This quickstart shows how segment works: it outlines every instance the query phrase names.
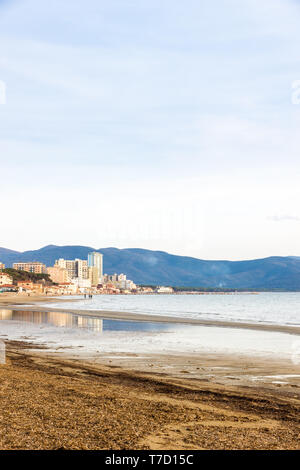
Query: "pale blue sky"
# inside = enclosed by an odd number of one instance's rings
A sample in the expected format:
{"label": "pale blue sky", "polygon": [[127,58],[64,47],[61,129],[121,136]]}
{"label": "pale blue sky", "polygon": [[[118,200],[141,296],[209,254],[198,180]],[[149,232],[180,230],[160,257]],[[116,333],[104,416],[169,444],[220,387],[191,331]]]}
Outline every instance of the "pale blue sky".
{"label": "pale blue sky", "polygon": [[300,255],[299,175],[300,171],[299,146],[300,106],[291,104],[292,82],[300,78],[300,2],[293,0],[186,0],[109,0],[52,0],[49,4],[35,0],[13,0],[0,3],[0,80],[6,83],[7,104],[0,106],[0,142],[1,200],[10,203],[1,207],[1,246],[22,250],[36,248],[45,244],[82,244],[95,246],[141,247],[206,258],[240,259],[276,255]]}

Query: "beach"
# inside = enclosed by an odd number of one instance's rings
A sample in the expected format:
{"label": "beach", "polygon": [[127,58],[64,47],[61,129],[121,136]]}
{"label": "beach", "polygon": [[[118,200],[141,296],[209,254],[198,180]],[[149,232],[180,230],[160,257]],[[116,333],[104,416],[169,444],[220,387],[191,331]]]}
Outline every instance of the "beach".
{"label": "beach", "polygon": [[[61,309],[45,306],[46,298],[0,298],[0,308],[7,312],[15,312],[16,321],[1,320],[0,324],[1,338],[6,343],[6,363],[0,365],[1,402],[0,421],[0,449],[236,449],[299,449],[300,365],[283,353],[250,354],[247,350],[210,351],[205,342],[202,349],[195,351],[193,342],[185,348],[186,328],[199,331],[202,336],[217,338],[221,334],[228,341],[236,337],[255,338],[259,335],[297,340],[299,333],[295,327],[281,325],[239,325],[208,323],[194,320],[189,326],[187,319],[151,316],[124,312],[96,312],[75,309],[64,309],[64,302],[54,298],[49,302],[61,302]],[[103,322],[127,322],[132,325],[152,322],[149,331],[91,331],[57,326],[48,322],[73,315],[72,320],[79,318],[98,323],[97,317],[106,318]],[[48,316],[46,326],[39,321],[41,313]],[[179,337],[182,341],[176,349],[173,344]],[[162,329],[153,331],[152,324]],[[164,341],[166,346],[160,348],[158,344]],[[27,321],[21,322],[22,314]]]}
{"label": "beach", "polygon": [[29,344],[7,342],[7,363],[0,367],[1,400],[0,449],[197,449],[299,449],[299,398],[262,387],[251,388],[226,385],[184,378],[174,378],[156,373],[134,371],[123,366],[103,365],[48,355],[45,350],[31,352]]}

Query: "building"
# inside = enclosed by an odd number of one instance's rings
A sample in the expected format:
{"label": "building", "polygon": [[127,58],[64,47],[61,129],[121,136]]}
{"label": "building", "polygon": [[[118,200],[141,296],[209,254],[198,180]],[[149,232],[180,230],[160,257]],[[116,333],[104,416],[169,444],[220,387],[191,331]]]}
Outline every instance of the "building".
{"label": "building", "polygon": [[168,294],[170,294],[174,292],[174,291],[172,287],[159,286],[159,288],[158,286],[155,292],[157,293]]}
{"label": "building", "polygon": [[0,262],[0,272],[5,269],[5,265],[4,264]]}
{"label": "building", "polygon": [[20,281],[16,283],[18,284],[17,285],[19,292],[26,291],[42,293],[43,292],[45,288],[43,283],[34,283],[31,281]]}
{"label": "building", "polygon": [[48,267],[47,270],[48,275],[49,274],[51,281],[58,284],[67,283],[69,282],[68,270],[65,268],[58,266],[54,266],[52,267]]}
{"label": "building", "polygon": [[121,280],[119,281],[115,284],[119,289],[124,290],[133,291],[131,290],[136,290],[137,286],[136,285],[133,281],[124,279],[126,280]]}
{"label": "building", "polygon": [[5,273],[0,273],[0,286],[14,285],[13,284],[13,278],[7,274]]}
{"label": "building", "polygon": [[59,267],[67,270],[68,276],[71,279],[77,277],[77,271],[78,271],[75,260],[66,260],[61,258],[61,259],[55,261],[54,267]]}
{"label": "building", "polygon": [[14,263],[13,265],[13,269],[22,271],[31,272],[37,274],[47,273],[47,269],[45,264],[38,262],[28,262],[26,263]]}
{"label": "building", "polygon": [[34,288],[34,283],[31,281],[19,281],[18,283],[17,281],[17,286],[20,292],[25,291],[32,291]]}
{"label": "building", "polygon": [[69,279],[73,279],[78,278],[83,279],[87,279],[89,278],[88,273],[88,262],[85,260],[76,259],[74,260],[67,260],[60,258],[62,259],[56,260],[54,267],[58,267],[66,269],[68,274]]}
{"label": "building", "polygon": [[58,285],[58,288],[61,294],[67,294],[71,295],[72,294],[76,294],[78,289],[78,286],[69,282],[70,283],[62,283]]}
{"label": "building", "polygon": [[154,288],[148,287],[139,287],[139,292],[145,294],[152,294],[154,292],[153,289]]}
{"label": "building", "polygon": [[104,274],[103,279],[104,284],[111,284],[115,287],[121,290],[132,291],[132,290],[136,290],[137,288],[136,284],[132,281],[128,279],[126,275],[122,273],[120,274],[116,274],[116,273],[112,275]]}
{"label": "building", "polygon": [[105,274],[103,278],[104,282],[110,282],[114,283],[118,282],[118,276],[116,273],[112,275],[109,275]]}
{"label": "building", "polygon": [[72,280],[72,285],[76,286],[76,287],[78,290],[83,289],[83,290],[92,288],[91,287],[91,281],[90,279],[74,278]]}
{"label": "building", "polygon": [[91,283],[92,286],[98,286],[100,283],[101,285],[101,279],[99,276],[99,271],[97,267],[89,267],[88,270],[89,275],[89,279]]}
{"label": "building", "polygon": [[89,278],[91,279],[92,285],[97,285],[102,282],[103,276],[103,256],[101,253],[97,252],[92,252],[88,254],[88,258]]}

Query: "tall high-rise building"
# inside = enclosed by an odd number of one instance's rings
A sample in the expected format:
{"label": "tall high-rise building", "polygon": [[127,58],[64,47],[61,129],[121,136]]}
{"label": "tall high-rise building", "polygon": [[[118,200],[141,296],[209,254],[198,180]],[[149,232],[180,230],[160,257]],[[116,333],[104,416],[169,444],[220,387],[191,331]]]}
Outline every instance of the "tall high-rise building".
{"label": "tall high-rise building", "polygon": [[4,268],[5,270],[5,265],[4,264],[0,262],[0,273]]}
{"label": "tall high-rise building", "polygon": [[101,253],[97,252],[92,252],[88,254],[88,260],[89,274],[92,281],[93,286],[102,282],[103,274],[103,256]]}

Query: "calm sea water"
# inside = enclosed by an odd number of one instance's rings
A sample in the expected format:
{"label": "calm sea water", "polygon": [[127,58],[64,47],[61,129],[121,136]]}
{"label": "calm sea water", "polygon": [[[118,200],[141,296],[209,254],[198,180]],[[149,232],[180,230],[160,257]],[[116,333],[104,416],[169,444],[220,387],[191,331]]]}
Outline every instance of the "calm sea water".
{"label": "calm sea water", "polygon": [[300,325],[300,293],[262,293],[257,295],[249,294],[219,295],[193,295],[95,296],[92,300],[79,298],[78,302],[50,304],[51,307],[58,307],[56,312],[34,312],[30,311],[0,310],[0,338],[6,338],[44,344],[53,351],[61,348],[65,351],[84,353],[139,353],[200,353],[204,352],[272,356],[289,358],[299,364],[300,347],[297,335],[268,331],[257,331],[246,329],[212,327],[171,323],[127,321],[105,319],[105,312],[102,318],[63,312],[66,308],[103,311],[109,310],[178,317],[260,323],[277,324]]}
{"label": "calm sea water", "polygon": [[300,293],[261,293],[257,294],[196,295],[104,295],[94,296],[92,300],[79,297],[78,302],[50,304],[51,307],[93,310],[106,310],[169,316],[185,318],[208,319],[219,321],[227,320],[228,321],[294,325],[300,325]]}

